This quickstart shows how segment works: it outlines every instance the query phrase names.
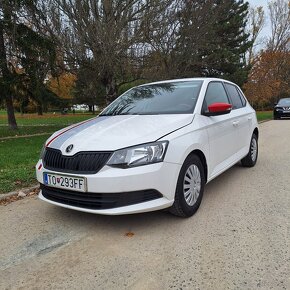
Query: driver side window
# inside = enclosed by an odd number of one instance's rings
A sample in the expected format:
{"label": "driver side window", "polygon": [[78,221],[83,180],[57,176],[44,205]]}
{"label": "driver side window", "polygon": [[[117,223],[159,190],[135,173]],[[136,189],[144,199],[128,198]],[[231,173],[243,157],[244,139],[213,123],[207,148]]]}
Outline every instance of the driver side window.
{"label": "driver side window", "polygon": [[230,103],[223,85],[221,82],[210,82],[208,85],[204,100],[203,105],[203,112],[207,111],[208,106],[214,103]]}

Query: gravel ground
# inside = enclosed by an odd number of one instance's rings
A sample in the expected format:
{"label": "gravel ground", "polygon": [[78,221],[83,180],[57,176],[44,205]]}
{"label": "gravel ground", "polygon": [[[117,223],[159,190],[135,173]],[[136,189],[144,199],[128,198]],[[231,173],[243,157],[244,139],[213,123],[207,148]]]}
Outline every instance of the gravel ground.
{"label": "gravel ground", "polygon": [[247,169],[237,165],[211,182],[207,185],[201,207],[195,216],[189,219],[181,219],[164,212],[157,212],[128,216],[100,216],[76,212],[53,206],[40,201],[34,196],[0,207],[1,232],[0,253],[0,289],[140,289],[290,289],[290,239],[289,235],[290,213],[290,120],[264,122],[260,127],[260,155],[256,167]]}

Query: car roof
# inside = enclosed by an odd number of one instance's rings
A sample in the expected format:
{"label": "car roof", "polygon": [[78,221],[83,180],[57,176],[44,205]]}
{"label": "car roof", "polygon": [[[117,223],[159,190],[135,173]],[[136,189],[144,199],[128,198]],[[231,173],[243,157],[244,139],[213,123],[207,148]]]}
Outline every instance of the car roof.
{"label": "car roof", "polygon": [[146,84],[139,85],[139,87],[141,86],[157,84],[168,83],[183,82],[200,80],[201,81],[209,81],[207,82],[214,81],[221,81],[230,83],[235,85],[235,84],[227,80],[219,78],[218,78],[201,77],[197,78],[187,78],[177,79],[165,80],[148,83],[144,83]]}

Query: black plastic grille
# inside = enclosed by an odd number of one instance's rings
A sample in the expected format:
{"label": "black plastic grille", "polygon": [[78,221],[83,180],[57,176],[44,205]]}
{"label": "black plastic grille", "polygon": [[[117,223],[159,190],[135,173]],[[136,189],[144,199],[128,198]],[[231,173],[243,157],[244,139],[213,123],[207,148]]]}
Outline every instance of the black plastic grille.
{"label": "black plastic grille", "polygon": [[162,197],[161,193],[156,190],[151,189],[139,191],[130,192],[114,193],[97,193],[79,192],[60,189],[52,188],[41,184],[42,195],[46,198],[52,201],[81,208],[92,209],[110,209],[125,206],[136,204],[157,199]]}
{"label": "black plastic grille", "polygon": [[62,155],[61,151],[56,149],[50,148],[46,148],[43,160],[44,168],[51,170],[59,171],[64,172],[74,173],[93,174],[98,172],[106,163],[110,157],[111,152],[80,152],[72,156],[66,156]]}

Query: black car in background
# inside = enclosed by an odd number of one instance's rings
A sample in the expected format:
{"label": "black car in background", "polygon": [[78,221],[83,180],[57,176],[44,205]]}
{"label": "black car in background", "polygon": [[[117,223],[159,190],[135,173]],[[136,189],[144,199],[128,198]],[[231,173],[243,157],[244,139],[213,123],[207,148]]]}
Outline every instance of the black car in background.
{"label": "black car in background", "polygon": [[290,118],[290,98],[283,98],[279,100],[279,101],[275,106],[273,112],[273,116],[275,120],[278,119],[285,117]]}

